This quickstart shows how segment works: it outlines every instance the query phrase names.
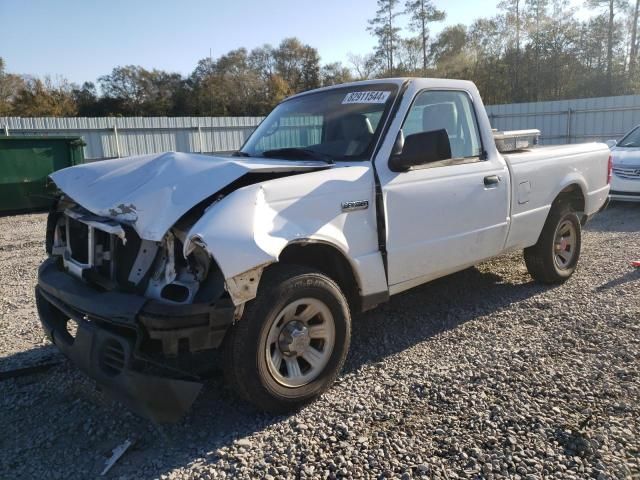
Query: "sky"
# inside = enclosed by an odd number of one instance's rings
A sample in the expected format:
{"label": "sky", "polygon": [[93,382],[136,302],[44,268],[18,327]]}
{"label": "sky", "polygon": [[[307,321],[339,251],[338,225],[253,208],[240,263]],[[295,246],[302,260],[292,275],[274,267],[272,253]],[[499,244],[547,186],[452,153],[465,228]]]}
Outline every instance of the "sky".
{"label": "sky", "polygon": [[[340,60],[347,65],[347,53],[365,54],[373,50],[376,41],[366,30],[367,20],[375,16],[376,0],[192,0],[186,1],[152,0],[0,0],[0,57],[4,58],[7,72],[40,76],[62,77],[79,84],[109,73],[113,67],[121,65],[139,65],[147,69],[156,68],[187,75],[192,72],[198,60],[209,56],[210,49],[214,58],[238,47],[252,48],[267,43],[277,45],[283,38],[293,36],[318,49],[323,64]],[[489,17],[497,13],[496,0],[434,0],[437,7],[447,11],[447,20],[433,27],[434,34],[446,25],[461,23],[469,24],[476,18]]]}

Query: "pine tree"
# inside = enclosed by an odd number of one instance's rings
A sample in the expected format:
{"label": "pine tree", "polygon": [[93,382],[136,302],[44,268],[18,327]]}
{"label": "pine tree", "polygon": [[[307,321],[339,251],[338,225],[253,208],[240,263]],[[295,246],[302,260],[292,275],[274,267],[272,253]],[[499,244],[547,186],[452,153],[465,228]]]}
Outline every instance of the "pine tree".
{"label": "pine tree", "polygon": [[369,25],[366,29],[373,34],[378,40],[377,54],[386,62],[386,74],[393,74],[394,70],[394,54],[398,47],[400,40],[400,29],[396,24],[396,19],[400,13],[397,10],[399,0],[377,0],[378,9],[374,18],[368,21]]}
{"label": "pine tree", "polygon": [[636,0],[635,7],[633,11],[633,17],[631,30],[630,47],[629,72],[629,77],[632,81],[635,80],[635,71],[638,59],[638,41],[637,36],[638,28],[638,24],[640,9],[640,0]]}
{"label": "pine tree", "polygon": [[431,0],[407,0],[405,4],[405,12],[409,17],[409,25],[412,31],[417,32],[419,37],[422,51],[422,65],[423,75],[426,75],[428,63],[428,59],[429,23],[436,22],[444,20],[446,16],[445,12],[437,9],[433,4]]}
{"label": "pine tree", "polygon": [[606,94],[610,96],[613,92],[613,58],[614,40],[615,18],[617,9],[621,7],[623,2],[622,0],[589,0],[588,4],[593,8],[604,6],[607,10],[607,54],[606,77]]}

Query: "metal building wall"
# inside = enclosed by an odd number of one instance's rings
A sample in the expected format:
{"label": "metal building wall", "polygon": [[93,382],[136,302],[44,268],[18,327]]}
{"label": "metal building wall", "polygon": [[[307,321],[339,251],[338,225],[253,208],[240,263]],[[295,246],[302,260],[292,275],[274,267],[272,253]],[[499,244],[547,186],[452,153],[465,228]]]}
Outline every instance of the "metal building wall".
{"label": "metal building wall", "polygon": [[500,130],[513,130],[537,128],[541,131],[541,144],[554,144],[605,141],[609,139],[618,139],[632,128],[640,123],[640,95],[627,95],[629,96],[606,97],[557,101],[487,106],[487,110],[492,126]]}
{"label": "metal building wall", "polygon": [[261,121],[263,117],[110,117],[88,118],[55,118],[51,117],[35,118],[7,117],[0,119],[0,131],[12,135],[81,135],[85,142],[85,159],[101,159],[170,151],[205,153],[236,150]]}

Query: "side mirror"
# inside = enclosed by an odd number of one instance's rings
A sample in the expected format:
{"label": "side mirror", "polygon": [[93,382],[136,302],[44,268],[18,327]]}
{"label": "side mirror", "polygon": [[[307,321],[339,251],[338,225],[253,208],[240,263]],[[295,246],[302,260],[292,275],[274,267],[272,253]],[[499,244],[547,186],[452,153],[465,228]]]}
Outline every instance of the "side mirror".
{"label": "side mirror", "polygon": [[613,139],[610,139],[605,142],[608,147],[611,148],[615,147],[617,144],[617,140]]}
{"label": "side mirror", "polygon": [[436,131],[423,132],[410,135],[405,138],[400,152],[396,153],[396,148],[399,142],[399,137],[396,141],[393,152],[389,161],[389,166],[391,170],[397,172],[409,170],[412,167],[452,158],[450,144],[448,135],[445,129],[435,130]]}

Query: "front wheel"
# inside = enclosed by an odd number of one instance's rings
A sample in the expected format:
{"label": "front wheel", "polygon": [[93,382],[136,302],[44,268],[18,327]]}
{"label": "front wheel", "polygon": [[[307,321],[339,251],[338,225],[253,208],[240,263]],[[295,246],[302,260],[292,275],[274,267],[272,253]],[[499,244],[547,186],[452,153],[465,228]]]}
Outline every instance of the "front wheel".
{"label": "front wheel", "polygon": [[552,207],[538,241],[535,245],[524,250],[524,257],[527,268],[532,277],[536,280],[544,283],[555,284],[564,282],[574,273],[581,251],[581,225],[578,215],[566,204]]}
{"label": "front wheel", "polygon": [[242,317],[233,328],[225,342],[225,375],[230,385],[245,399],[266,411],[281,412],[297,408],[317,397],[331,386],[343,365],[349,348],[351,325],[347,301],[335,282],[320,272],[304,267],[292,265],[276,265],[264,273],[256,298],[248,304]]}

